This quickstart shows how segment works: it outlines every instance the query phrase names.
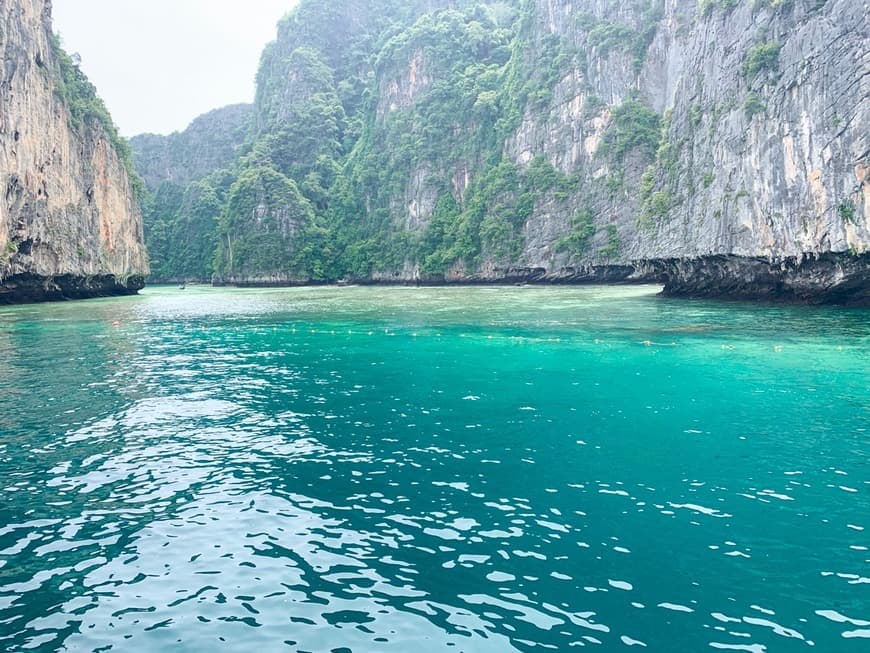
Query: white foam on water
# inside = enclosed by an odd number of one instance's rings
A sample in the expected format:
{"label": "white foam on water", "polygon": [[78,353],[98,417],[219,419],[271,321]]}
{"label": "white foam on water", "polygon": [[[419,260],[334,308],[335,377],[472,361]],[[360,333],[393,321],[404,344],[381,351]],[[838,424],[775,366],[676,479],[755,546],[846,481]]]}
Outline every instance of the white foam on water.
{"label": "white foam on water", "polygon": [[630,591],[634,589],[632,585],[626,581],[616,580],[610,580],[609,578],[608,582],[611,587],[627,591]]}
{"label": "white foam on water", "polygon": [[859,638],[870,639],[870,630],[860,629],[862,630],[845,631],[842,636],[847,639]]}
{"label": "white foam on water", "polygon": [[870,621],[855,619],[848,617],[834,610],[818,610],[814,613],[820,616],[836,623],[848,623],[855,626],[862,627],[870,626]]}
{"label": "white foam on water", "polygon": [[666,602],[658,603],[658,607],[669,610],[679,612],[689,613],[693,613],[695,611],[693,609],[683,605]]}
{"label": "white foam on water", "polygon": [[740,644],[727,644],[715,642],[710,643],[711,648],[722,650],[744,651],[748,653],[766,653],[767,649],[763,644],[752,644],[748,645]]}
{"label": "white foam on water", "polygon": [[669,506],[676,509],[687,509],[702,514],[718,518],[729,518],[734,516],[730,514],[721,512],[717,510],[695,504],[677,504],[669,502]]}
{"label": "white foam on water", "polygon": [[782,637],[790,638],[794,639],[805,640],[804,636],[796,630],[785,627],[769,620],[752,617],[744,617],[743,621],[748,624],[770,628],[774,633]]}

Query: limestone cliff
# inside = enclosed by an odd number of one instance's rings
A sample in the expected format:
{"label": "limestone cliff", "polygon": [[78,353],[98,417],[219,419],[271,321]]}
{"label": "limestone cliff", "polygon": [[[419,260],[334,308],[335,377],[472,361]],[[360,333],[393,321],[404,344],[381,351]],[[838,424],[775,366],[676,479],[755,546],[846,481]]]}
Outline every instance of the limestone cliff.
{"label": "limestone cliff", "polygon": [[51,35],[51,0],[1,0],[0,5],[0,47],[4,65],[0,75],[0,259],[0,302],[33,301],[137,292],[143,285],[148,266],[142,231],[141,213],[132,178],[124,161],[123,145],[88,82]]}
{"label": "limestone cliff", "polygon": [[[870,4],[865,0],[446,0],[346,2],[303,0],[279,26],[278,39],[265,49],[260,69],[251,142],[224,179],[213,242],[215,278],[234,283],[329,281],[344,278],[367,282],[660,281],[671,294],[870,304]],[[292,230],[270,217],[293,214]]]}
{"label": "limestone cliff", "polygon": [[[593,204],[599,229],[610,223],[620,236],[620,260],[636,263],[637,272],[661,277],[673,292],[747,297],[785,295],[800,299],[869,300],[868,251],[870,247],[870,29],[868,3],[847,0],[771,2],[624,2],[620,12],[614,14],[611,3],[576,0],[537,0],[533,41],[553,35],[583,49],[588,55],[556,84],[552,103],[545,112],[528,111],[508,145],[509,156],[521,164],[540,151],[560,170],[580,172],[583,182],[579,200]],[[601,156],[601,143],[615,128],[615,113],[635,98],[662,116],[662,134],[653,154],[627,150],[625,157]],[[565,212],[545,206],[528,223],[523,265],[552,271],[572,261],[555,255],[543,235],[565,222]],[[585,263],[604,263],[593,249],[580,259]]]}
{"label": "limestone cliff", "polygon": [[[542,158],[570,183],[541,193],[517,230],[519,244],[510,255],[484,242],[479,265],[456,264],[445,272],[447,281],[644,279],[664,281],[672,293],[866,302],[870,299],[870,131],[870,31],[868,3],[845,0],[706,2],[664,1],[536,0],[528,5],[527,24],[517,36],[523,47],[517,65],[539,70],[563,59],[540,99],[521,97],[521,118],[505,139],[503,154],[522,172]],[[393,204],[397,223],[425,229],[435,210],[435,199],[445,175],[425,176],[441,162],[424,161],[411,169],[406,189]],[[382,89],[381,101],[403,112],[419,101],[420,72],[435,68],[422,47],[407,60],[404,73]],[[451,179],[455,200],[463,202],[456,176]],[[456,156],[451,163],[466,176],[466,162]],[[398,276],[421,275],[419,267],[406,267]],[[445,82],[429,75],[426,85]]]}

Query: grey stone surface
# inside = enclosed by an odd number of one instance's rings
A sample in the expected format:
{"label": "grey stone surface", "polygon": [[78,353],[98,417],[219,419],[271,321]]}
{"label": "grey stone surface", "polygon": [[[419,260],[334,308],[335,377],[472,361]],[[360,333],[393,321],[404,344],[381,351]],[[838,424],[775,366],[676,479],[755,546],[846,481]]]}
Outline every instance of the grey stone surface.
{"label": "grey stone surface", "polygon": [[[779,292],[798,300],[814,293],[785,289],[792,283],[813,283],[835,295],[841,268],[852,283],[870,285],[864,253],[870,250],[870,3],[863,0],[797,0],[770,8],[766,2],[745,1],[728,10],[717,7],[703,15],[694,1],[665,0],[651,23],[653,1],[611,0],[536,0],[531,47],[553,34],[566,46],[582,54],[554,87],[549,107],[527,108],[520,126],[504,145],[507,156],[521,167],[543,154],[559,171],[581,177],[580,189],[569,199],[543,198],[524,227],[524,248],[518,261],[490,261],[477,271],[457,269],[448,279],[494,279],[508,270],[530,270],[530,277],[571,281],[579,269],[599,269],[611,265],[631,267],[638,278],[668,280],[670,293],[703,294],[704,277],[724,295],[764,297]],[[673,153],[669,160],[634,152],[620,162],[598,154],[601,139],[611,126],[613,109],[633,96],[669,119],[664,141]],[[555,246],[570,228],[570,216],[580,207],[590,207],[598,230],[586,252],[572,257]],[[604,24],[624,26],[638,33],[651,26],[649,46],[637,64],[633,39],[604,48],[590,41],[591,30]],[[669,211],[643,220],[642,175],[649,170],[655,180],[653,191],[668,199]],[[777,63],[752,75],[745,73],[744,60],[762,42],[780,47]],[[410,79],[391,82],[389,103],[406,107],[414,98],[396,96],[397,90],[413,88]],[[617,257],[602,256],[611,228],[616,228],[621,246]],[[416,228],[427,219],[418,211],[398,216],[399,222]],[[729,292],[722,280],[730,271],[743,280],[740,292]],[[405,206],[427,206],[425,184],[415,183],[416,198]],[[751,116],[746,105],[754,99],[760,108]],[[836,260],[837,266],[805,263]],[[414,69],[426,69],[425,62],[417,60]],[[744,279],[755,273],[758,283]]]}

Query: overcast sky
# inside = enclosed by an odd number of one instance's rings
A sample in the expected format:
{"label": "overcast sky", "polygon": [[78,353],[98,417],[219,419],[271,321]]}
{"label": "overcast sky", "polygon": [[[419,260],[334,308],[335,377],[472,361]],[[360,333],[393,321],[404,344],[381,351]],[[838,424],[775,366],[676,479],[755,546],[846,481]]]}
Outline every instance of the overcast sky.
{"label": "overcast sky", "polygon": [[254,81],[260,54],[266,43],[275,39],[277,21],[296,4],[294,0],[53,0],[54,30],[60,34],[66,51],[80,54],[84,71],[95,85],[123,135],[129,137],[143,132],[166,133],[184,129],[193,118],[209,110],[234,103],[253,101]]}

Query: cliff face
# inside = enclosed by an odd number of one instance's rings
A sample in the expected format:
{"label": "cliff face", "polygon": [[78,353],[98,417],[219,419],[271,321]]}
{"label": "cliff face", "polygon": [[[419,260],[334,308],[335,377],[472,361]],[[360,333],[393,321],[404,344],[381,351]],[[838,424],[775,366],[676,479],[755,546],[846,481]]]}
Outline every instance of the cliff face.
{"label": "cliff face", "polygon": [[[870,23],[869,2],[846,0],[554,0],[393,2],[384,0],[338,6],[321,0],[303,0],[264,52],[255,107],[257,125],[248,151],[234,166],[215,235],[215,276],[234,283],[297,282],[350,278],[362,281],[492,282],[499,281],[661,281],[673,294],[867,303],[870,278]],[[264,217],[293,214],[292,228]]]}
{"label": "cliff face", "polygon": [[[655,166],[656,189],[667,194],[672,208],[634,238],[630,252],[635,258],[701,256],[712,253],[781,258],[832,252],[864,252],[870,245],[870,130],[870,3],[838,0],[765,4],[741,3],[730,12],[713,11],[690,31],[681,32],[680,2],[670,1],[640,78],[645,95],[654,101],[660,92],[663,109],[673,111],[664,142],[674,154],[658,157]],[[673,176],[668,168],[668,156],[675,162]]]}
{"label": "cliff face", "polygon": [[109,132],[100,120],[83,113],[75,116],[65,93],[73,92],[63,74],[78,73],[52,40],[50,0],[4,0],[0,5],[0,44],[4,65],[0,82],[0,256],[0,302],[42,300],[134,292],[143,286],[148,267],[142,232],[141,214],[132,181]]}
{"label": "cliff face", "polygon": [[[870,235],[870,63],[868,3],[840,1],[705,3],[640,1],[536,0],[517,38],[524,47],[512,65],[534,69],[563,59],[551,85],[543,85],[544,101],[521,97],[522,117],[505,137],[503,154],[521,173],[542,158],[570,183],[536,194],[533,210],[522,220],[520,244],[510,256],[484,241],[478,265],[456,265],[446,271],[447,280],[466,281],[508,279],[580,281],[611,278],[619,269],[629,278],[665,281],[673,293],[743,297],[782,297],[807,300],[867,301]],[[421,170],[432,170],[432,161],[412,168],[402,202],[393,203],[400,225],[427,225],[440,179],[421,184]],[[404,65],[405,73],[381,91],[381,100],[402,111],[418,102],[420,71],[432,69],[423,48]],[[451,182],[456,202],[463,202],[455,177]],[[500,110],[508,109],[512,98],[501,97]],[[458,159],[454,166],[464,175],[468,169]]]}
{"label": "cliff face", "polygon": [[184,131],[168,135],[144,134],[133,137],[130,141],[136,170],[150,191],[155,192],[161,184],[168,181],[183,187],[195,180],[203,178],[215,171],[230,166],[239,154],[239,148],[248,140],[253,118],[253,106],[248,104],[237,104],[214,110],[195,119]]}
{"label": "cliff face", "polygon": [[[870,135],[870,57],[867,2],[771,2],[709,3],[706,10],[675,0],[659,3],[626,3],[616,15],[608,2],[538,0],[533,41],[554,36],[587,52],[586,60],[556,83],[553,103],[543,112],[528,111],[506,148],[510,158],[521,164],[542,151],[557,168],[581,174],[583,200],[594,204],[597,226],[608,220],[618,232],[624,261],[643,261],[642,271],[654,270],[685,292],[738,295],[774,295],[777,289],[789,293],[791,275],[805,276],[806,287],[792,291],[796,298],[811,298],[815,281],[820,295],[868,283],[865,252],[870,244]],[[634,97],[662,116],[662,134],[653,152],[637,161],[637,150],[621,160],[599,156],[601,142],[614,128],[615,113]],[[563,263],[537,234],[559,229],[566,212],[543,210],[529,222],[523,264],[551,270]],[[840,253],[843,265],[826,267],[838,271],[824,281],[814,260]],[[649,39],[645,56],[637,56],[642,38]],[[727,275],[715,260],[728,256]],[[688,262],[676,273],[671,259]],[[582,257],[583,262],[602,262],[593,254]],[[597,179],[609,181],[603,193]],[[615,44],[601,39],[609,31]],[[620,34],[638,35],[620,42]],[[762,274],[766,284],[751,281]]]}

